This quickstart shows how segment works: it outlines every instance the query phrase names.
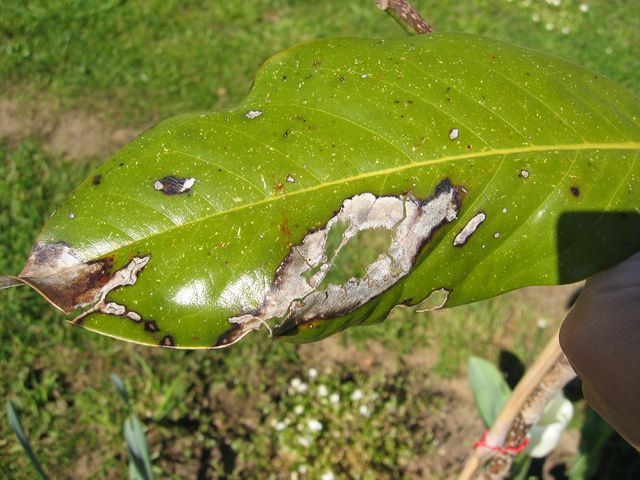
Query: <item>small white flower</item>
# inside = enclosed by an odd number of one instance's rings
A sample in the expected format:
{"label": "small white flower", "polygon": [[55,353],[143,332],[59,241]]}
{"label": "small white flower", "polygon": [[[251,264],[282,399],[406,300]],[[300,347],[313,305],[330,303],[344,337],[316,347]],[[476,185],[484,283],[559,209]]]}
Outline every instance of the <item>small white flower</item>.
{"label": "small white flower", "polygon": [[286,423],[281,421],[275,423],[274,427],[276,431],[281,431],[285,429],[286,427]]}
{"label": "small white flower", "polygon": [[362,399],[363,397],[364,396],[362,391],[358,389],[356,389],[351,395],[351,399],[354,401],[358,401]]}
{"label": "small white flower", "polygon": [[299,405],[296,405],[294,409],[294,413],[297,415],[301,415],[304,411],[304,410],[303,406]]}
{"label": "small white flower", "polygon": [[290,381],[290,383],[291,387],[298,393],[303,393],[307,391],[308,389],[308,385],[300,380],[299,378],[295,377]]}
{"label": "small white flower", "polygon": [[308,371],[308,375],[310,379],[316,379],[318,375],[318,373],[316,369],[314,368],[310,368]]}
{"label": "small white flower", "polygon": [[366,405],[361,405],[359,409],[360,413],[363,417],[369,417],[370,413],[371,413],[369,407]]}
{"label": "small white flower", "polygon": [[333,472],[329,471],[328,471],[324,473],[320,476],[321,480],[334,480],[335,478]]}
{"label": "small white flower", "polygon": [[589,5],[585,3],[581,3],[579,7],[579,10],[584,13],[588,12],[589,8]]}
{"label": "small white flower", "polygon": [[548,31],[553,31],[555,27],[555,25],[554,24],[549,22],[550,23],[546,23],[545,28]]}
{"label": "small white flower", "polygon": [[340,396],[338,393],[334,393],[329,396],[329,399],[332,404],[338,404],[340,401]]}
{"label": "small white flower", "polygon": [[328,394],[328,388],[323,384],[322,384],[318,386],[318,390],[317,392],[319,397],[326,397]]}
{"label": "small white flower", "polygon": [[322,430],[323,426],[321,422],[317,420],[313,419],[308,419],[307,424],[308,428],[313,432],[318,432]]}
{"label": "small white flower", "polygon": [[571,31],[570,27],[566,26],[561,29],[561,32],[566,35],[570,33]]}
{"label": "small white flower", "polygon": [[531,18],[534,23],[539,23],[541,19],[539,14],[535,13],[536,14],[533,14]]}
{"label": "small white flower", "polygon": [[549,323],[547,319],[543,317],[540,317],[537,322],[537,327],[540,329],[546,329]]}
{"label": "small white flower", "polygon": [[305,474],[307,471],[308,470],[306,465],[300,465],[298,468],[298,472],[302,474]]}
{"label": "small white flower", "polygon": [[298,438],[298,443],[305,448],[310,446],[311,442],[311,439],[307,437],[303,436],[302,436]]}

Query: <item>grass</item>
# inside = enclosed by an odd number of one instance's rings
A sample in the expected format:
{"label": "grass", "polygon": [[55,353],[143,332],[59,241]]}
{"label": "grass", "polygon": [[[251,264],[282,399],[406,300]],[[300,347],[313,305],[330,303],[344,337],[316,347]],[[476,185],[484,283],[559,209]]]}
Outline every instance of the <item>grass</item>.
{"label": "grass", "polygon": [[[117,342],[63,325],[61,317],[28,289],[1,291],[0,330],[1,400],[14,400],[37,455],[52,478],[123,478],[128,467],[121,426],[128,413],[109,384],[112,371],[124,379],[132,398],[133,409],[143,421],[159,478],[317,478],[330,471],[338,478],[447,478],[482,428],[471,407],[451,392],[470,354],[496,360],[500,349],[510,350],[527,364],[561,318],[553,317],[546,328],[535,327],[543,312],[517,294],[429,315],[398,308],[384,324],[350,331],[316,346],[295,347],[254,336],[224,352],[166,352]],[[77,110],[99,118],[106,132],[128,125],[140,128],[169,115],[197,109],[223,108],[239,100],[250,87],[253,73],[268,56],[292,44],[323,36],[401,36],[403,31],[368,1],[248,1],[244,2],[48,0],[27,2],[4,0],[0,20],[0,92],[24,108],[40,112],[49,103],[59,116]],[[563,0],[558,8],[544,1],[414,1],[438,31],[453,30],[484,34],[556,54],[610,76],[637,93],[640,89],[640,3],[632,1],[586,1],[588,11],[580,11],[580,2]],[[44,219],[101,158],[72,158],[53,149],[50,129],[29,138],[13,134],[0,147],[0,272],[18,272]],[[32,478],[32,472],[4,418],[0,423],[0,468],[7,478]],[[624,474],[633,471],[637,456],[626,457]],[[611,461],[607,465],[609,478],[621,478]]]}

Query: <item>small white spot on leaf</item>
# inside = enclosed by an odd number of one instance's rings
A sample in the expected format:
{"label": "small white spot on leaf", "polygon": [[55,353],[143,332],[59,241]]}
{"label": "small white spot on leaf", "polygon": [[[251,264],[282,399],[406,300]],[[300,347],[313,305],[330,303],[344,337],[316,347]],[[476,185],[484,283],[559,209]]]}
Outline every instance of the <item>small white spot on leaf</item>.
{"label": "small white spot on leaf", "polygon": [[458,138],[459,136],[459,130],[458,128],[454,128],[450,130],[449,134],[449,138],[450,140],[454,140]]}
{"label": "small white spot on leaf", "polygon": [[263,112],[260,110],[251,110],[245,114],[245,117],[248,119],[254,119],[260,116]]}
{"label": "small white spot on leaf", "polygon": [[486,213],[480,212],[471,219],[469,221],[457,235],[454,239],[453,246],[463,246],[467,242],[469,238],[476,230],[486,219]]}

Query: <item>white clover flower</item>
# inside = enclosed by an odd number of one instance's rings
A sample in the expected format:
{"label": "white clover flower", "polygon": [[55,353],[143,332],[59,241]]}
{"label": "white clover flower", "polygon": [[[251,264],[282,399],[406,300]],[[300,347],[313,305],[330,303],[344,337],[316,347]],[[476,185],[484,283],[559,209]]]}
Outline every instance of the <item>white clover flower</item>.
{"label": "white clover flower", "polygon": [[318,386],[318,390],[317,392],[319,397],[326,397],[328,394],[328,388],[323,384],[322,384]]}
{"label": "white clover flower", "polygon": [[354,401],[358,401],[362,399],[364,395],[363,396],[363,392],[359,389],[356,389],[351,395],[351,399]]}
{"label": "white clover flower", "polygon": [[334,393],[329,396],[329,399],[332,404],[338,404],[340,401],[340,396],[338,393]]}
{"label": "white clover flower", "polygon": [[532,427],[530,433],[529,443],[525,451],[533,458],[542,458],[546,456],[557,447],[563,432],[573,416],[573,404],[568,400],[559,392],[549,403],[545,408],[540,419],[537,424]]}
{"label": "white clover flower", "polygon": [[540,15],[536,13],[534,13],[531,17],[532,21],[535,23],[539,23],[541,19]]}
{"label": "white clover flower", "polygon": [[311,443],[311,439],[307,437],[303,436],[302,436],[298,438],[298,443],[303,447],[309,447]]}
{"label": "white clover flower", "polygon": [[360,414],[364,417],[369,417],[370,413],[371,413],[370,408],[366,405],[361,405],[359,408],[359,410]]}
{"label": "white clover flower", "polygon": [[537,327],[540,329],[546,329],[549,323],[547,319],[543,317],[540,317],[537,322]]}
{"label": "white clover flower", "polygon": [[313,432],[319,432],[322,430],[323,426],[321,422],[315,419],[308,419],[307,424],[308,428]]}
{"label": "white clover flower", "polygon": [[282,421],[279,421],[275,423],[274,427],[276,431],[281,431],[285,429],[287,425],[286,423]]}
{"label": "white clover flower", "polygon": [[589,8],[589,5],[585,3],[581,3],[579,7],[579,10],[584,13],[588,12]]}
{"label": "white clover flower", "polygon": [[308,371],[308,375],[310,379],[316,379],[318,375],[318,371],[314,368],[310,368]]}
{"label": "white clover flower", "polygon": [[334,480],[335,478],[334,474],[330,471],[326,471],[328,472],[323,473],[320,478],[322,480]]}
{"label": "white clover flower", "polygon": [[566,26],[564,27],[562,27],[561,32],[566,35],[570,33],[571,31],[570,27]]}
{"label": "white clover flower", "polygon": [[308,389],[308,385],[304,382],[302,382],[299,378],[295,377],[290,381],[290,384],[294,391],[298,393],[305,393]]}
{"label": "white clover flower", "polygon": [[304,411],[304,409],[302,405],[296,405],[294,409],[294,413],[297,415],[301,415]]}
{"label": "white clover flower", "polygon": [[550,23],[546,23],[545,27],[547,31],[553,31],[555,27],[555,25],[553,23],[549,22]]}

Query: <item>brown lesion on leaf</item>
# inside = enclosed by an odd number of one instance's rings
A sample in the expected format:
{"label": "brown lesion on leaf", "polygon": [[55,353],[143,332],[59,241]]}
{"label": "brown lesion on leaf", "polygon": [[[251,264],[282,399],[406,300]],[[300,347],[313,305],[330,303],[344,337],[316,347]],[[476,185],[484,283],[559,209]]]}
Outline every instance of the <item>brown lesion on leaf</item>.
{"label": "brown lesion on leaf", "polygon": [[160,340],[159,345],[163,347],[175,347],[176,345],[174,338],[170,335],[166,335]]}
{"label": "brown lesion on leaf", "polygon": [[97,301],[101,290],[108,283],[112,276],[111,272],[113,257],[107,257],[90,262],[83,262],[65,241],[49,244],[35,244],[24,269],[17,277],[11,277],[17,281],[30,286],[57,308],[67,313],[77,308],[87,306]]}
{"label": "brown lesion on leaf", "polygon": [[[454,186],[447,178],[439,183],[432,196],[423,200],[415,198],[411,193],[395,196],[376,196],[370,193],[363,193],[344,200],[339,210],[329,220],[324,227],[308,233],[299,244],[292,247],[290,252],[277,269],[274,280],[260,307],[230,318],[231,327],[217,339],[215,346],[226,346],[234,343],[247,334],[276,319],[280,323],[272,330],[275,336],[285,335],[302,326],[312,325],[316,322],[337,317],[354,311],[393,286],[411,271],[422,248],[442,226],[456,219],[466,190],[460,186]],[[361,271],[343,272],[339,265],[341,253],[362,251],[365,246],[364,235],[371,232],[385,240],[364,256]]]}
{"label": "brown lesion on leaf", "polygon": [[159,331],[160,330],[157,324],[154,320],[148,320],[144,321],[144,327],[145,331],[152,332],[154,333]]}
{"label": "brown lesion on leaf", "polygon": [[102,179],[102,175],[98,174],[99,175],[95,175],[92,180],[92,184],[93,186],[97,186],[101,184]]}
{"label": "brown lesion on leaf", "polygon": [[162,178],[154,182],[154,189],[160,191],[166,195],[174,195],[188,193],[190,192],[195,183],[196,179],[192,177],[183,178],[170,175]]}

